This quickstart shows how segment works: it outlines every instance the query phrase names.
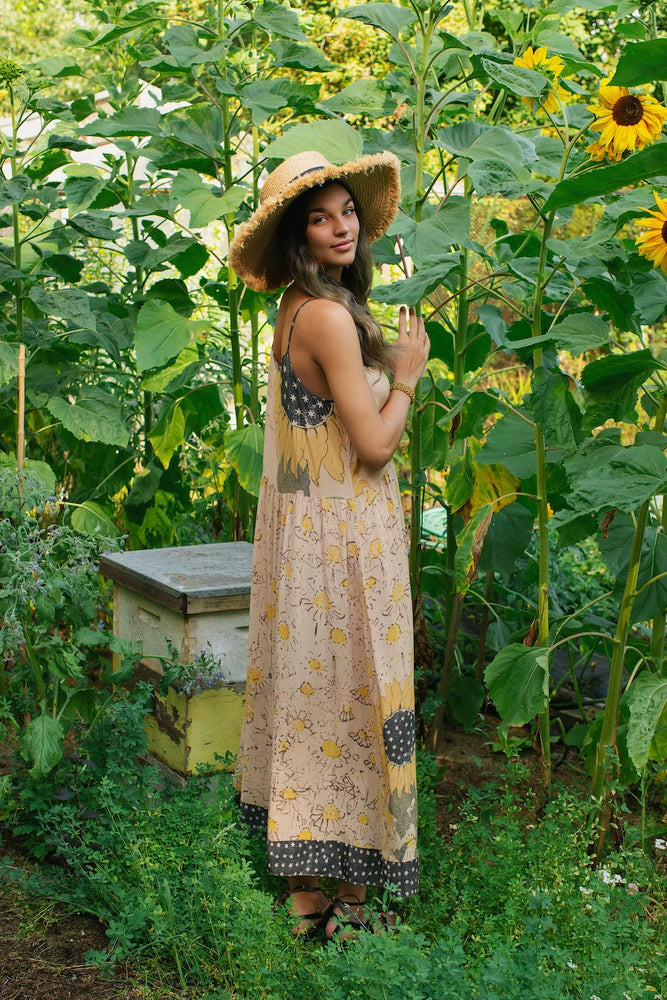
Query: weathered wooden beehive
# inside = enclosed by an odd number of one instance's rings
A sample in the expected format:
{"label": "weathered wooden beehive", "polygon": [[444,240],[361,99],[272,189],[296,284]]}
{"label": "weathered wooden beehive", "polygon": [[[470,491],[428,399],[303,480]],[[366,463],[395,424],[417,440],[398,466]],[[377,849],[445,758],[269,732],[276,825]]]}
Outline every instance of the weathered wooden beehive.
{"label": "weathered wooden beehive", "polygon": [[192,695],[171,688],[163,698],[156,690],[152,715],[147,720],[150,754],[173,772],[186,777],[201,768],[210,772],[223,766],[215,756],[237,751],[244,709],[252,545],[244,541],[148,550],[103,555],[99,570],[114,582],[114,635],[141,642],[143,655],[137,666],[137,676],[157,681],[161,673],[161,658],[169,656],[168,639],[175,647],[182,663],[192,663],[204,649],[219,661],[224,675],[224,684]]}

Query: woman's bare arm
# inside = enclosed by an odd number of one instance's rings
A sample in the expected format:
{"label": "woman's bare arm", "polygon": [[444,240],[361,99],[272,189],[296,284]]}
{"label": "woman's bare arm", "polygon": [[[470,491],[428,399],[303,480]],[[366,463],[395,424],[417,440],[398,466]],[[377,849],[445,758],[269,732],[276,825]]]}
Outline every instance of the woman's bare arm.
{"label": "woman's bare arm", "polygon": [[[393,456],[405,428],[411,400],[406,393],[398,390],[392,391],[384,407],[379,412],[365,373],[357,331],[351,316],[344,306],[322,299],[309,304],[309,336],[303,345],[324,374],[329,390],[356,452],[362,462],[374,471],[382,468]],[[414,388],[424,371],[430,346],[422,322],[411,309],[410,314],[402,307],[399,317],[399,335],[397,343],[402,347],[394,373],[394,380]]]}

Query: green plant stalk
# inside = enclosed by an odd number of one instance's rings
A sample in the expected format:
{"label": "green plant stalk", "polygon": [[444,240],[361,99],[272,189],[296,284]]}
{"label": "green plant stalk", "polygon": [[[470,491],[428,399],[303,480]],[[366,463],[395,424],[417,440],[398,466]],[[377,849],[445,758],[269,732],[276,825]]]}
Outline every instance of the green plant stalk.
{"label": "green plant stalk", "polygon": [[635,595],[642,547],[649,509],[648,499],[641,506],[637,517],[629,566],[619,610],[619,616],[614,638],[608,690],[603,717],[602,728],[596,752],[594,772],[591,787],[591,794],[596,803],[598,814],[596,855],[599,861],[602,855],[607,830],[610,770],[608,758],[610,750],[615,746],[620,702],[621,698],[625,649]]}
{"label": "green plant stalk", "polygon": [[[656,616],[652,621],[650,650],[656,670],[660,673],[667,674],[667,660],[665,656],[665,613]],[[662,505],[661,524],[663,533],[667,535],[667,494],[663,494],[661,498]],[[659,422],[660,410],[656,416],[654,428],[657,432],[662,432],[664,424],[664,416],[662,423]],[[667,397],[663,397],[662,406]]]}
{"label": "green plant stalk", "polygon": [[[12,129],[11,144],[12,154],[10,168],[12,177],[16,176],[16,154],[18,150],[18,128],[14,88],[9,84],[8,89],[10,104]],[[12,204],[12,222],[14,257],[14,266],[17,270],[21,270],[21,241],[19,208],[18,204]],[[23,284],[21,279],[17,279],[16,284],[15,302],[16,308],[16,330],[20,340],[23,335]]]}
{"label": "green plant stalk", "polygon": [[[632,611],[635,598],[642,549],[649,510],[649,499],[640,506],[637,517],[630,560],[619,610],[619,616],[614,638],[608,690],[599,742],[596,751],[595,765],[591,788],[591,795],[597,808],[597,835],[596,856],[600,859],[604,849],[609,817],[609,785],[610,777],[609,754],[616,742],[618,719],[622,689],[624,658]],[[663,397],[655,419],[654,428],[662,428],[667,414],[667,397]]]}

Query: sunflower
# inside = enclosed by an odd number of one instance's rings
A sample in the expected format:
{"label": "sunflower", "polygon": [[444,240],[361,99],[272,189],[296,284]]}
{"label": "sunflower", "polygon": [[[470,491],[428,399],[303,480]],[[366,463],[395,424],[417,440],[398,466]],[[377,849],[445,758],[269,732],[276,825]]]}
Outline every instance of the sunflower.
{"label": "sunflower", "polygon": [[[557,56],[547,56],[547,47],[543,46],[534,50],[529,46],[522,55],[514,59],[514,65],[536,71],[550,78],[550,85],[546,95],[540,99],[539,104],[547,113],[552,114],[558,111],[561,101],[567,96],[565,91],[559,86],[558,79],[564,67],[563,61]],[[526,97],[522,99],[531,105],[533,99]]]}
{"label": "sunflower", "polygon": [[395,677],[391,684],[385,684],[384,694],[381,698],[381,706],[383,745],[387,764],[390,792],[398,795],[411,790],[415,783],[415,742],[414,719],[414,694],[412,678],[407,678],[403,684]]}
{"label": "sunflower", "polygon": [[637,223],[648,227],[647,231],[640,235],[636,241],[639,253],[653,262],[656,267],[660,267],[667,275],[667,200],[661,199],[657,192],[653,192],[658,206],[658,211],[649,211],[651,217],[639,219]]}
{"label": "sunflower", "polygon": [[602,159],[604,154],[612,160],[620,160],[625,151],[640,150],[654,142],[660,135],[667,116],[667,110],[652,97],[644,94],[633,94],[625,87],[611,86],[608,78],[601,81],[599,93],[599,103],[586,106],[597,117],[591,126],[593,130],[601,133],[599,139],[587,148],[593,159]]}

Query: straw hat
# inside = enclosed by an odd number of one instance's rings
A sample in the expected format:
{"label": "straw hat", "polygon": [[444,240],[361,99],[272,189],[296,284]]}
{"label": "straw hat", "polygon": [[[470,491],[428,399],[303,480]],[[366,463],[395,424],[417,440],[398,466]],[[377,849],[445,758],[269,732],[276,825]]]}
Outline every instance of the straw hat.
{"label": "straw hat", "polygon": [[291,280],[282,251],[276,240],[278,226],[289,205],[304,191],[337,180],[347,186],[360,206],[368,239],[372,242],[383,234],[396,214],[400,197],[400,165],[396,156],[388,152],[365,156],[342,165],[333,165],[319,152],[307,151],[289,157],[270,173],[261,190],[259,206],[249,219],[239,226],[229,251],[230,264],[247,285],[257,291],[273,290],[284,286]]}

